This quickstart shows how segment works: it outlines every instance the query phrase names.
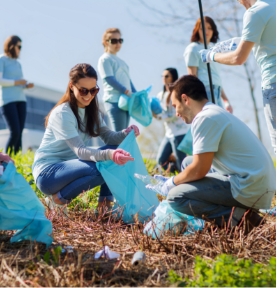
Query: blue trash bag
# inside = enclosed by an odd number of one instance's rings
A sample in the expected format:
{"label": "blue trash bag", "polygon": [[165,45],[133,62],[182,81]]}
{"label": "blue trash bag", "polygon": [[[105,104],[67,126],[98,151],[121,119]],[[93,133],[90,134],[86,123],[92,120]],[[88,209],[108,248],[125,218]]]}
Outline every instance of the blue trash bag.
{"label": "blue trash bag", "polygon": [[128,111],[128,105],[130,98],[131,97],[124,94],[121,94],[119,98],[118,107],[123,110],[126,111]]}
{"label": "blue trash bag", "polygon": [[154,218],[149,222],[148,222],[143,231],[146,235],[150,236],[154,239],[158,238],[162,238],[163,234],[167,231],[170,231],[176,235],[178,235],[181,233],[184,235],[188,235],[192,234],[196,231],[201,231],[204,227],[205,221],[196,217],[185,214],[178,212],[171,208],[167,200],[163,200],[156,209],[154,213]]}
{"label": "blue trash bag", "polygon": [[161,104],[158,98],[156,97],[150,97],[150,103],[151,111],[155,114],[157,115],[158,114],[162,113],[163,110],[162,109]]}
{"label": "blue trash bag", "polygon": [[145,127],[150,125],[152,121],[152,112],[150,106],[150,102],[146,90],[143,90],[132,94],[131,98],[129,99],[128,108],[129,113],[132,118]]}
{"label": "blue trash bag", "polygon": [[116,200],[116,204],[122,208],[122,218],[125,223],[134,223],[134,217],[137,213],[137,219],[141,222],[148,221],[159,203],[155,193],[150,193],[142,181],[134,177],[134,173],[138,173],[144,175],[148,174],[141,155],[135,136],[134,131],[131,131],[121,144],[117,147],[128,151],[136,160],[127,162],[125,165],[117,165],[111,160],[96,163],[97,167]]}
{"label": "blue trash bag", "polygon": [[[125,111],[128,111],[128,108],[130,97],[132,97],[125,94],[121,94],[119,98],[118,105],[119,108]],[[151,85],[144,90],[149,94],[152,89],[152,85]]]}
{"label": "blue trash bag", "polygon": [[52,233],[52,224],[46,217],[44,213],[45,209],[43,205],[35,193],[22,175],[17,172],[13,163],[9,162],[6,167],[2,176],[0,176],[0,230],[18,230],[11,239],[11,242],[16,242],[24,240],[30,240],[44,243],[48,246],[53,242]]}
{"label": "blue trash bag", "polygon": [[191,132],[191,130],[190,128],[186,134],[183,139],[178,146],[177,149],[187,154],[188,155],[192,155],[193,151],[193,140]]}

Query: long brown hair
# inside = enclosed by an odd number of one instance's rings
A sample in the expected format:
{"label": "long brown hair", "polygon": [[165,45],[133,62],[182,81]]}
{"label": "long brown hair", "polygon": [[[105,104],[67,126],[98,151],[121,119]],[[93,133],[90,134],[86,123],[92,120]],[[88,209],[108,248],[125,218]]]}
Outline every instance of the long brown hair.
{"label": "long brown hair", "polygon": [[[217,27],[215,23],[212,18],[208,17],[210,16],[205,16],[204,19],[204,21],[210,24],[213,31],[213,35],[210,41],[210,42],[215,43],[219,40],[219,33],[217,29]],[[201,19],[199,18],[196,22],[193,30],[191,38],[191,42],[197,42],[200,40],[199,31],[201,27]]]}
{"label": "long brown hair", "polygon": [[19,57],[16,55],[15,48],[15,47],[18,42],[22,42],[22,41],[18,36],[14,35],[12,35],[5,40],[4,45],[4,51],[7,56],[11,58],[17,59]]}
{"label": "long brown hair", "polygon": [[81,63],[83,64],[78,64],[73,67],[70,71],[69,76],[70,80],[68,84],[66,92],[45,118],[45,127],[47,127],[48,122],[51,112],[58,106],[64,103],[68,102],[77,120],[79,130],[90,135],[91,137],[95,137],[99,136],[100,131],[100,124],[99,113],[100,111],[97,96],[97,94],[93,99],[89,105],[85,107],[85,117],[87,123],[83,124],[78,113],[77,101],[73,91],[70,88],[70,83],[75,84],[82,78],[87,78],[87,77],[91,78],[98,79],[97,74],[94,68],[89,64]]}

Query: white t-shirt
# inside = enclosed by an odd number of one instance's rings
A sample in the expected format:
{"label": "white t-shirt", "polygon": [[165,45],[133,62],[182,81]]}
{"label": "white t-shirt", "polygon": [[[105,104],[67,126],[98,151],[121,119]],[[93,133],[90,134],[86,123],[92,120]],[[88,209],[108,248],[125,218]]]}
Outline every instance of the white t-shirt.
{"label": "white t-shirt", "polygon": [[172,105],[170,100],[170,102],[168,106],[166,102],[169,93],[168,91],[164,92],[165,91],[162,91],[158,93],[157,98],[160,100],[163,111],[160,116],[160,113],[159,115],[164,121],[165,132],[165,136],[168,138],[173,138],[174,136],[185,135],[189,129],[190,125],[186,124],[181,118],[176,116],[176,111],[174,107]]}
{"label": "white t-shirt", "polygon": [[[186,67],[197,67],[197,77],[202,81],[205,86],[209,86],[209,81],[207,69],[207,64],[202,62],[201,57],[199,53],[200,50],[205,49],[204,44],[197,42],[191,42],[186,48],[184,52],[184,58],[186,65]],[[212,79],[213,85],[222,86],[220,77],[219,72],[219,64],[211,61],[210,65],[211,69]],[[207,48],[214,46],[210,43]]]}
{"label": "white t-shirt", "polygon": [[196,115],[191,125],[193,140],[193,154],[199,154],[207,152],[215,152],[212,165],[220,174],[229,176],[231,185],[232,196],[241,203],[249,207],[270,209],[271,202],[276,189],[276,177],[272,159],[263,145],[246,124],[230,113],[218,106],[208,102],[203,108],[201,112]]}
{"label": "white t-shirt", "polygon": [[276,82],[276,0],[258,0],[254,5],[247,9],[244,15],[243,21],[242,40],[247,41],[254,42],[255,44],[253,48],[254,55],[257,62],[261,70],[262,80],[262,87],[266,88],[266,86]]}
{"label": "white t-shirt", "polygon": [[[33,173],[35,180],[43,170],[48,166],[52,164],[57,163],[64,161],[76,159],[76,155],[64,140],[71,139],[78,136],[81,138],[86,146],[90,146],[91,136],[85,133],[81,132],[78,128],[78,123],[76,118],[68,102],[66,102],[56,107],[51,113],[49,118],[47,127],[44,134],[42,141],[38,150],[36,151],[33,166]],[[80,116],[82,122],[84,123],[85,113],[85,108],[78,108],[78,112]],[[104,126],[105,124],[101,116],[102,121],[100,126]]]}
{"label": "white t-shirt", "polygon": [[114,76],[117,81],[128,90],[131,91],[131,82],[129,72],[129,68],[127,64],[121,59],[115,55],[107,53],[105,53],[98,59],[98,71],[103,82],[103,86],[104,90],[103,100],[108,102],[117,103],[121,94],[121,92],[115,89],[110,85],[106,82],[105,78],[110,76]]}

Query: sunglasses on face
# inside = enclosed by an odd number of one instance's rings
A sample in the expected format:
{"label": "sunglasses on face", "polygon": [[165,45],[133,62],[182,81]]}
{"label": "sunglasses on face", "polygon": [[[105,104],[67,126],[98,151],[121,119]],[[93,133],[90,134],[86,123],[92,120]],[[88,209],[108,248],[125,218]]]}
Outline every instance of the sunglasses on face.
{"label": "sunglasses on face", "polygon": [[83,88],[79,88],[75,85],[72,86],[75,86],[77,88],[80,94],[80,96],[87,96],[89,92],[91,95],[92,96],[96,96],[98,93],[100,89],[98,86],[95,87],[91,89]]}
{"label": "sunglasses on face", "polygon": [[163,78],[167,78],[171,76],[169,75],[162,75]]}
{"label": "sunglasses on face", "polygon": [[21,45],[15,45],[17,46],[20,51],[22,47]]}
{"label": "sunglasses on face", "polygon": [[123,43],[123,39],[122,38],[116,39],[117,38],[113,38],[106,41],[109,42],[111,44],[117,44],[118,43],[122,44]]}

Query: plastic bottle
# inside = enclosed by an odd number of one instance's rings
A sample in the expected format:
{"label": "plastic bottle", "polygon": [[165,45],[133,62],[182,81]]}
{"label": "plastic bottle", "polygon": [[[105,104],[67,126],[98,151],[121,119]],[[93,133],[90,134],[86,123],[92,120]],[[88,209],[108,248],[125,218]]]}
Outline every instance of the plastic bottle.
{"label": "plastic bottle", "polygon": [[146,258],[146,257],[145,253],[141,251],[137,251],[133,256],[131,263],[134,266],[136,266],[145,262]]}
{"label": "plastic bottle", "polygon": [[218,43],[210,49],[214,52],[219,53],[224,53],[236,50],[241,39],[240,37],[235,37],[224,41],[222,41]]}
{"label": "plastic bottle", "polygon": [[167,179],[166,177],[160,176],[160,178],[158,179],[153,177],[149,175],[143,175],[135,173],[134,176],[135,178],[139,179],[147,185],[151,185],[151,190],[163,196],[168,196],[161,192],[162,191],[161,189],[163,185]]}

